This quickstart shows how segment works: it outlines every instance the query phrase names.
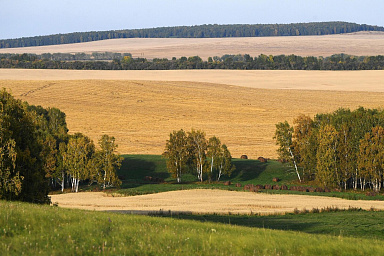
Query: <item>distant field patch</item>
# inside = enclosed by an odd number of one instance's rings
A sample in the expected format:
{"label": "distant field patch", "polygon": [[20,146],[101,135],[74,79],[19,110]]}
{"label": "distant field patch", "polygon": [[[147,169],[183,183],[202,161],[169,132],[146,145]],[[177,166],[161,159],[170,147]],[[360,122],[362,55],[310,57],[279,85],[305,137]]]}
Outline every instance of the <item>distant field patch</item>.
{"label": "distant field patch", "polygon": [[157,58],[167,58],[187,56],[187,57],[197,55],[204,59],[215,56],[221,56],[225,54],[249,54],[256,57],[262,53],[268,55],[293,54],[303,56],[321,56],[326,57],[335,54],[342,53],[361,56],[372,55],[380,55],[384,54],[384,32],[359,32],[357,33],[332,35],[314,36],[295,36],[273,37],[219,38],[140,38],[114,39],[82,43],[46,46],[17,48],[12,48],[0,49],[0,53],[52,53],[103,52],[111,52],[130,53],[135,57],[142,57],[150,59]]}
{"label": "distant field patch", "polygon": [[[286,120],[290,122],[300,114],[313,114],[333,111],[341,107],[353,109],[361,106],[369,108],[379,108],[383,106],[383,92],[364,92],[289,90],[278,90],[260,89],[209,83],[186,82],[89,80],[23,81],[0,80],[0,87],[10,88],[14,96],[32,104],[59,108],[66,113],[70,133],[83,132],[96,141],[104,134],[115,136],[121,153],[132,154],[161,154],[171,131],[181,129],[188,130],[192,128],[206,131],[207,136],[217,136],[226,144],[234,157],[239,158],[243,153],[254,159],[260,156],[273,158],[277,157],[275,143],[272,138],[274,134],[276,123]],[[299,74],[309,81],[313,73],[316,77],[316,72],[300,72]],[[292,87],[299,86],[301,82],[291,80]],[[378,79],[375,89],[383,89]],[[348,89],[348,80],[345,76],[344,88]],[[339,86],[343,84],[340,75]],[[371,77],[365,76],[368,81]]]}

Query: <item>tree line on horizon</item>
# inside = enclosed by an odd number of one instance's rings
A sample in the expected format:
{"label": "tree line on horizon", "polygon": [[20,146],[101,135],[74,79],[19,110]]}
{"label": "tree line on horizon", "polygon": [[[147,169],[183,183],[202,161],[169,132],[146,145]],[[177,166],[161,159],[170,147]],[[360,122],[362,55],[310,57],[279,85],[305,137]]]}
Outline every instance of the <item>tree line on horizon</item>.
{"label": "tree line on horizon", "polygon": [[185,132],[183,129],[170,133],[169,138],[166,142],[165,150],[163,155],[166,159],[166,163],[168,171],[180,184],[183,174],[191,173],[197,176],[197,180],[203,182],[205,176],[211,182],[212,180],[219,181],[223,175],[230,176],[235,169],[234,165],[232,165],[232,157],[226,145],[221,143],[220,139],[215,136],[207,139],[204,131],[191,129],[191,132]]}
{"label": "tree line on horizon", "polygon": [[[314,56],[303,57],[295,55],[269,55],[261,54],[256,57],[252,57],[248,54],[227,55],[210,57],[205,61],[198,56],[174,58],[170,60],[166,58],[157,58],[150,60],[143,58],[134,58],[128,53],[108,61],[97,60],[90,55],[78,54],[44,54],[40,55],[30,54],[0,54],[0,68],[46,69],[63,69],[86,70],[173,70],[196,69],[220,69],[243,70],[384,70],[384,55],[372,56],[356,56],[344,54],[336,54],[329,57],[312,57]],[[108,56],[109,59],[113,55],[105,53],[98,56]],[[88,58],[94,58],[91,62]]]}
{"label": "tree line on horizon", "polygon": [[322,35],[348,33],[363,31],[384,31],[384,27],[337,21],[339,22],[317,22],[303,23],[281,24],[244,24],[222,25],[214,24],[191,26],[161,27],[156,28],[136,29],[101,31],[81,32],[77,32],[65,34],[58,34],[43,36],[28,37],[13,39],[8,39],[0,40],[0,48],[9,48],[52,45],[78,43],[121,38],[212,38],[235,37],[255,37],[278,36]]}
{"label": "tree line on horizon", "polygon": [[120,185],[121,181],[117,177],[116,170],[120,167],[122,159],[116,152],[115,138],[104,134],[99,141],[99,150],[91,139],[82,133],[68,134],[65,113],[56,108],[44,108],[40,106],[34,106],[15,98],[3,88],[0,92],[0,199],[15,200],[37,203],[49,203],[48,191],[60,188],[62,192],[65,187],[71,187],[71,192],[78,192],[79,184],[83,182],[88,184],[97,183],[103,188]]}
{"label": "tree line on horizon", "polygon": [[313,119],[302,114],[293,120],[293,127],[287,121],[276,124],[275,139],[279,147],[278,152],[280,160],[290,162],[294,168],[300,182],[315,182],[321,186],[332,188],[362,190],[371,189],[377,192],[381,190],[384,184],[384,111],[376,109],[365,109],[361,107],[353,111],[342,108],[332,113],[326,114],[317,114]]}

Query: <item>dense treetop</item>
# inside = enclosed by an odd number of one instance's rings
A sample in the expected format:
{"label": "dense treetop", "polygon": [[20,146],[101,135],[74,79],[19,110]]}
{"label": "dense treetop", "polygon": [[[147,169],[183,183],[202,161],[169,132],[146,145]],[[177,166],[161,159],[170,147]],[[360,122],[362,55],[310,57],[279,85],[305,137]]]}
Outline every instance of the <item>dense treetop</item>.
{"label": "dense treetop", "polygon": [[356,190],[372,189],[377,192],[383,189],[384,179],[384,111],[377,109],[365,109],[361,107],[353,111],[346,109],[340,109],[330,114],[318,114],[313,118],[303,115],[298,116],[293,122],[293,127],[287,121],[276,124],[275,138],[279,147],[278,152],[280,159],[292,163],[300,181],[315,181],[318,185],[343,189],[352,188]]}
{"label": "dense treetop", "polygon": [[222,69],[245,70],[384,70],[384,56],[380,55],[376,56],[355,56],[343,54],[337,54],[327,57],[312,57],[314,56],[303,57],[295,55],[268,55],[262,54],[253,58],[249,54],[239,55],[225,55],[221,57],[216,56],[210,57],[205,61],[198,56],[175,58],[170,59],[162,58],[157,58],[150,60],[143,58],[132,58],[130,54],[99,53],[85,54],[81,53],[73,54],[59,54],[44,54],[40,55],[28,54],[0,54],[0,68],[48,69],[65,69],[88,70],[168,70],[191,69]]}
{"label": "dense treetop", "polygon": [[384,27],[344,22],[313,22],[311,23],[277,24],[247,24],[225,25],[211,24],[207,25],[189,26],[166,27],[138,29],[102,31],[79,32],[64,34],[59,34],[43,36],[27,37],[23,38],[0,40],[0,48],[10,48],[34,46],[52,45],[76,43],[86,42],[110,39],[123,38],[211,38],[234,37],[252,37],[277,36],[323,35],[349,33],[363,31],[384,31]]}

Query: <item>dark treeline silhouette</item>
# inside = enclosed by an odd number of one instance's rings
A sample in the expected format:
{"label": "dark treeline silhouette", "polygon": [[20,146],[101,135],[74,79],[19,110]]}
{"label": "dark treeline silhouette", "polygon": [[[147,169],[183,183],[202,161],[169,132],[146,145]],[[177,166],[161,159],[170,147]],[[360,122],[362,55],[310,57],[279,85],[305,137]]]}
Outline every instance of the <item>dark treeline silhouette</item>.
{"label": "dark treeline silhouette", "polygon": [[245,24],[227,25],[217,25],[217,24],[190,26],[164,27],[141,29],[117,30],[105,31],[79,32],[64,34],[58,34],[52,35],[0,40],[0,48],[10,48],[36,46],[65,44],[86,42],[110,39],[123,38],[211,38],[234,37],[252,37],[277,36],[322,35],[348,33],[363,31],[384,31],[384,27],[374,26],[369,25],[344,22],[313,22],[311,23],[277,24],[259,24],[249,25]]}
{"label": "dark treeline silhouette", "polygon": [[[0,54],[0,68],[50,69],[100,70],[166,70],[189,69],[217,69],[252,70],[384,70],[384,55],[372,56],[354,56],[343,54],[339,54],[324,58],[322,57],[304,57],[293,55],[279,55],[275,56],[262,54],[257,57],[252,57],[248,54],[242,55],[225,55],[221,57],[209,57],[207,61],[204,61],[198,56],[167,59],[166,58],[149,60],[144,58],[132,58],[130,54],[118,55],[123,58],[116,58],[111,61],[85,60],[80,60],[75,56],[84,56],[81,54],[77,54],[72,58],[68,56],[71,54],[63,54],[65,60],[53,60],[53,58],[46,59],[47,54],[38,55],[24,54]],[[51,54],[48,56],[53,56],[56,54]]]}

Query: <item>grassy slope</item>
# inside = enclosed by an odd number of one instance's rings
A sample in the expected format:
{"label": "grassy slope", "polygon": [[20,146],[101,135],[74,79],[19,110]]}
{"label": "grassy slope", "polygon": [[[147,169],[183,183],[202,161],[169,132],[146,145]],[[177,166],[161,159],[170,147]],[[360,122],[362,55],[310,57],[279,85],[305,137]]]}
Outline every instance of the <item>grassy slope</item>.
{"label": "grassy slope", "polygon": [[[244,184],[249,183],[257,184],[285,184],[290,183],[297,178],[294,173],[289,171],[287,167],[276,161],[270,161],[267,163],[262,163],[257,160],[251,160],[233,159],[233,164],[237,167],[231,177],[222,176],[221,181],[231,180],[234,183],[238,182]],[[123,155],[124,159],[122,166],[118,173],[121,177],[123,175],[127,182],[143,182],[144,176],[149,176],[163,178],[167,181],[172,182],[176,179],[171,177],[167,170],[165,159],[159,155]],[[185,182],[196,181],[196,176],[189,174],[185,174],[181,180]],[[278,177],[282,180],[277,183],[272,182],[272,177]]]}
{"label": "grassy slope", "polygon": [[280,231],[246,227],[230,226],[218,223],[203,223],[196,221],[171,219],[97,212],[63,209],[55,207],[33,205],[22,203],[0,201],[0,251],[2,255],[20,255],[24,253],[28,255],[91,255],[95,254],[116,255],[254,255],[262,254],[271,255],[383,255],[382,240],[349,238],[341,235],[336,238],[329,235],[315,235],[286,231]]}
{"label": "grassy slope", "polygon": [[[117,192],[127,195],[133,195],[154,193],[177,190],[203,188],[211,188],[233,190],[242,190],[242,187],[237,189],[234,185],[230,186],[224,186],[223,183],[217,183],[207,184],[195,183],[196,177],[191,174],[185,174],[182,179],[183,184],[174,184],[175,180],[167,171],[165,160],[162,156],[156,155],[124,155],[124,160],[118,174],[125,179],[121,187]],[[256,160],[251,160],[233,159],[233,163],[236,167],[235,171],[230,177],[222,176],[221,181],[231,180],[232,183],[251,184],[287,184],[292,182],[295,178],[294,174],[290,172],[280,163],[276,161],[271,161],[267,163],[262,163]],[[168,184],[145,184],[144,177],[149,176],[157,178],[163,178]],[[278,177],[282,180],[276,183],[272,182],[272,177]]]}
{"label": "grassy slope", "polygon": [[180,215],[174,216],[174,218],[183,219],[198,220],[204,222],[222,223],[249,227],[266,228],[268,229],[298,231],[313,234],[325,234],[337,236],[341,236],[376,239],[384,240],[384,212],[360,211],[336,211],[334,212],[308,213],[306,214],[294,214],[263,216],[226,215]]}
{"label": "grassy slope", "polygon": [[[233,185],[224,187],[223,183],[217,183],[207,184],[195,183],[196,177],[190,173],[183,176],[184,184],[174,184],[175,180],[170,175],[167,171],[165,160],[162,156],[156,155],[124,155],[124,160],[118,174],[124,177],[123,183],[120,190],[114,191],[125,195],[134,195],[147,194],[187,189],[206,188],[243,191],[243,187],[238,188],[233,184],[239,183],[243,186],[246,184],[280,184],[284,184],[288,185],[297,181],[296,175],[292,169],[276,161],[270,161],[267,163],[262,163],[257,160],[251,160],[233,159],[233,164],[237,167],[231,177],[223,176],[221,180],[224,181],[231,180]],[[299,194],[336,197],[353,200],[384,200],[384,195],[368,196],[362,193],[350,192],[311,193],[294,191],[269,190],[264,192],[270,193],[293,194]],[[167,184],[148,184],[142,179],[146,176],[164,178]],[[272,182],[273,177],[281,178],[279,182]]]}

